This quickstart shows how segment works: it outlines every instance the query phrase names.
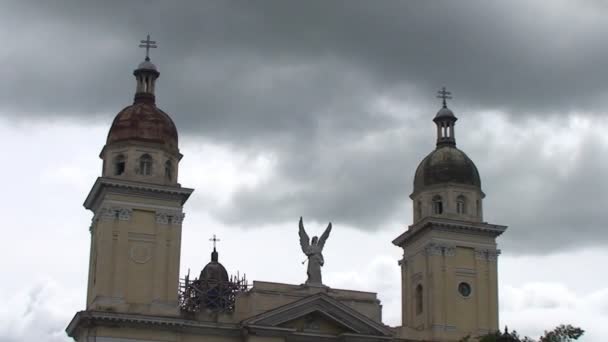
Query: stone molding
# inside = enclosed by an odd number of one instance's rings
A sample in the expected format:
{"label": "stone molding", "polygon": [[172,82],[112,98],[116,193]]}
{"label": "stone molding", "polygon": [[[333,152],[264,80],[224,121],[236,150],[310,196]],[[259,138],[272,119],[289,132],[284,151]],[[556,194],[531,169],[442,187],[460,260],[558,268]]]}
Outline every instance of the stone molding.
{"label": "stone molding", "polygon": [[455,274],[465,276],[474,276],[478,273],[477,272],[475,269],[460,267],[456,267],[454,271],[455,271]]}
{"label": "stone molding", "polygon": [[494,250],[490,249],[475,249],[475,256],[477,260],[488,261],[496,261],[501,252],[499,249]]}
{"label": "stone molding", "polygon": [[99,209],[99,211],[93,216],[93,221],[98,220],[111,221],[117,219],[123,221],[129,221],[131,218],[133,210],[131,208],[121,207],[104,207]]}
{"label": "stone molding", "polygon": [[66,329],[66,333],[72,338],[76,337],[79,329],[85,328],[90,326],[105,325],[114,325],[136,326],[149,328],[154,327],[162,327],[166,329],[181,329],[196,330],[199,334],[227,336],[239,337],[241,332],[239,324],[231,324],[225,323],[220,326],[216,324],[208,322],[201,322],[183,319],[178,317],[174,318],[168,317],[120,313],[104,311],[80,311],[74,316]]}
{"label": "stone molding", "polygon": [[131,194],[144,194],[148,197],[173,198],[179,199],[182,205],[186,202],[190,195],[194,190],[189,188],[185,188],[180,186],[168,186],[151,184],[132,181],[115,179],[106,177],[98,177],[87,197],[84,203],[85,208],[96,211],[98,207],[102,205],[104,194],[110,191],[117,193],[122,193],[127,192]]}
{"label": "stone molding", "polygon": [[383,324],[372,319],[330,296],[324,293],[318,293],[316,294],[254,316],[242,321],[242,325],[246,327],[254,327],[258,326],[267,327],[279,327],[282,323],[302,317],[314,312],[318,312],[323,316],[350,330],[353,334],[372,336],[380,338],[387,337],[392,337],[392,331]]}
{"label": "stone molding", "polygon": [[406,231],[392,241],[393,244],[397,246],[402,247],[412,240],[416,235],[420,234],[424,231],[433,230],[437,230],[462,233],[468,233],[496,237],[502,234],[508,227],[505,226],[490,224],[483,222],[474,222],[445,218],[440,218],[432,216],[423,219],[410,226]]}
{"label": "stone molding", "polygon": [[454,256],[455,254],[455,250],[456,250],[455,246],[447,244],[442,244],[433,242],[428,244],[424,247],[424,251],[425,255],[430,256]]}
{"label": "stone molding", "polygon": [[181,225],[185,216],[185,213],[181,212],[173,211],[157,211],[156,214],[156,223],[165,225],[170,224],[172,224]]}
{"label": "stone molding", "polygon": [[398,261],[398,266],[401,266],[406,272],[408,268],[408,260],[404,258]]}
{"label": "stone molding", "polygon": [[413,274],[411,278],[411,282],[413,283],[417,283],[421,281],[423,277],[422,272],[418,272],[414,274]]}
{"label": "stone molding", "polygon": [[431,328],[433,331],[438,332],[452,332],[457,331],[457,327],[453,325],[449,325],[433,324]]}
{"label": "stone molding", "polygon": [[136,263],[140,264],[144,264],[151,260],[152,256],[152,247],[150,243],[141,242],[137,242],[131,247],[129,251],[129,255],[130,259]]}

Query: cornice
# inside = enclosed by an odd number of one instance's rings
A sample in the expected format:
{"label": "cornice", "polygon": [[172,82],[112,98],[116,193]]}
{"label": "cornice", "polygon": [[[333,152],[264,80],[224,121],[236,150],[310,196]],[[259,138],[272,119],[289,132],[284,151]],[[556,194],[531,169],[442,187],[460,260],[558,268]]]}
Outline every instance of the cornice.
{"label": "cornice", "polygon": [[246,319],[241,322],[244,326],[257,325],[266,326],[277,326],[284,322],[295,319],[311,312],[317,311],[331,320],[359,334],[368,334],[376,336],[392,336],[392,332],[388,327],[381,323],[377,322],[324,293],[318,293],[299,300],[268,311]]}
{"label": "cornice", "polygon": [[420,233],[429,229],[435,229],[447,231],[451,231],[465,233],[470,233],[488,235],[494,237],[501,235],[507,228],[507,226],[490,224],[485,222],[476,222],[464,221],[444,218],[428,217],[408,227],[408,230],[403,233],[392,241],[393,244],[397,246],[402,246],[404,243]]}
{"label": "cornice", "polygon": [[195,189],[172,186],[166,186],[140,182],[115,179],[104,177],[98,177],[83,204],[86,209],[94,210],[99,201],[99,196],[104,189],[117,189],[128,190],[145,193],[150,193],[167,196],[176,196],[181,198],[181,204],[184,204]]}
{"label": "cornice", "polygon": [[114,324],[119,323],[153,327],[158,328],[183,329],[192,329],[213,331],[217,334],[228,334],[238,336],[241,332],[240,324],[202,322],[177,318],[157,316],[150,316],[109,312],[95,311],[80,311],[73,317],[66,330],[68,336],[75,338],[79,327],[100,324]]}

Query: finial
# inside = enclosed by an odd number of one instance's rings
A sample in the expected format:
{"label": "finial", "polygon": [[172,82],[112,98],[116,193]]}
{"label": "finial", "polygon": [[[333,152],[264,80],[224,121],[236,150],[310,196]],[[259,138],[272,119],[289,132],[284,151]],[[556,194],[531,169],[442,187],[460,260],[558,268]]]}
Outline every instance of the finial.
{"label": "finial", "polygon": [[218,262],[218,253],[216,250],[216,242],[220,241],[221,240],[217,238],[215,234],[213,234],[213,237],[208,240],[213,242],[213,250],[211,254],[211,261],[214,262]]}
{"label": "finial", "polygon": [[215,236],[217,235],[213,234],[213,237],[208,240],[213,242],[214,251],[216,248],[216,242],[220,241],[220,239]]}
{"label": "finial", "polygon": [[439,91],[438,92],[437,98],[441,98],[442,99],[443,107],[446,108],[447,108],[446,98],[447,99],[452,99],[451,92],[447,91],[446,88],[447,87],[441,87],[443,88]]}
{"label": "finial", "polygon": [[150,35],[148,34],[146,40],[140,40],[141,45],[140,43],[139,47],[141,48],[145,48],[146,50],[146,55],[145,60],[150,62],[149,53],[150,48],[157,48],[156,41],[151,41],[150,39]]}

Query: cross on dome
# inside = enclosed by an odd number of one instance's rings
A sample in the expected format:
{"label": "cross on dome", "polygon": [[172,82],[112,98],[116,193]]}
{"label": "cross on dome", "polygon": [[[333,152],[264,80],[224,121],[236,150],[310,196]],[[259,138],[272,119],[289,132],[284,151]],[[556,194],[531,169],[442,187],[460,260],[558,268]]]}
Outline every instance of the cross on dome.
{"label": "cross on dome", "polygon": [[437,98],[441,98],[443,103],[443,107],[446,108],[447,108],[446,98],[447,99],[452,99],[451,92],[447,91],[446,88],[447,87],[441,87],[443,88],[439,91],[438,92]]}
{"label": "cross on dome", "polygon": [[150,39],[150,35],[148,34],[146,40],[140,40],[141,45],[140,43],[139,47],[141,48],[145,48],[146,50],[146,56],[145,60],[148,61],[150,60],[149,56],[149,52],[150,48],[157,48],[156,41],[151,41]]}
{"label": "cross on dome", "polygon": [[213,237],[208,240],[213,242],[214,251],[216,247],[216,242],[220,241],[220,239],[215,236],[217,235],[213,234]]}

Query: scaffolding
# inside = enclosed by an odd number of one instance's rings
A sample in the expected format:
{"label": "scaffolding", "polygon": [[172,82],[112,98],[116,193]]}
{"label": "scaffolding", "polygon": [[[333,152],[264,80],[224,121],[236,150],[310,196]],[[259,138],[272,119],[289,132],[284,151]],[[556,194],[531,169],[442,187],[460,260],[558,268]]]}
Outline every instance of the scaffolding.
{"label": "scaffolding", "polygon": [[231,275],[227,281],[220,281],[213,279],[206,280],[204,279],[198,279],[190,280],[189,271],[185,278],[180,279],[179,296],[179,302],[181,310],[186,312],[193,313],[199,312],[207,310],[214,312],[233,312],[235,308],[235,301],[238,294],[247,291],[248,287],[246,275],[240,276],[237,272],[236,276]]}

